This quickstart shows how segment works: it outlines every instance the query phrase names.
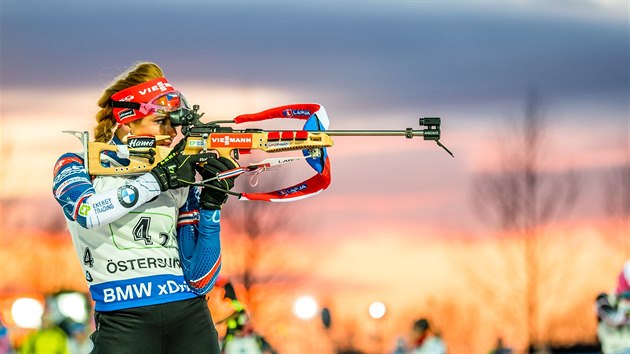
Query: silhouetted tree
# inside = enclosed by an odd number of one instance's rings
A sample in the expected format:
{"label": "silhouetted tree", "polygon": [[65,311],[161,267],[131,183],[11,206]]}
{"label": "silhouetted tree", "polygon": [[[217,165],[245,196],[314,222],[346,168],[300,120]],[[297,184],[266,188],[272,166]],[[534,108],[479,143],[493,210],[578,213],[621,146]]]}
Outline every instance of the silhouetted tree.
{"label": "silhouetted tree", "polygon": [[605,237],[611,244],[613,248],[620,251],[624,260],[630,258],[630,143],[628,140],[630,137],[626,137],[625,144],[622,144],[622,151],[625,158],[621,164],[613,168],[608,174],[605,179],[603,187],[604,193],[603,207],[607,216],[611,217],[613,222],[613,228],[608,228],[605,232]]}
{"label": "silhouetted tree", "polygon": [[[4,191],[8,191],[9,189],[6,184],[7,175],[10,170],[7,166],[9,163],[12,153],[13,147],[11,141],[8,137],[9,133],[5,130],[5,126],[0,119],[0,160],[5,164],[5,168],[0,169],[0,188]],[[5,230],[8,225],[8,212],[17,199],[9,197],[3,194],[0,198],[0,230]]]}
{"label": "silhouetted tree", "polygon": [[[546,123],[541,110],[540,96],[533,90],[528,96],[523,120],[513,125],[514,130],[504,136],[505,140],[499,145],[500,152],[497,170],[481,173],[474,178],[473,199],[475,210],[483,220],[514,236],[517,246],[516,250],[500,249],[506,253],[497,259],[499,269],[505,268],[506,283],[509,293],[505,299],[488,288],[486,301],[504,301],[506,306],[519,307],[523,309],[527,343],[534,345],[539,343],[541,325],[540,321],[541,285],[554,274],[544,270],[553,269],[549,263],[543,264],[542,252],[544,244],[541,236],[546,225],[566,214],[575,203],[578,193],[577,178],[573,172],[555,175],[543,168],[543,158]],[[487,279],[488,275],[499,275],[498,269],[494,269],[483,276],[478,276],[477,281],[491,285],[496,283]],[[502,310],[502,314],[510,312]],[[521,317],[513,313],[514,317]],[[558,260],[546,260],[552,262]]]}
{"label": "silhouetted tree", "polygon": [[[261,201],[239,201],[233,200],[225,206],[224,217],[235,235],[224,234],[223,239],[225,243],[230,242],[239,246],[235,255],[238,259],[228,261],[236,271],[233,275],[237,283],[241,285],[245,292],[239,295],[247,305],[250,312],[255,313],[259,304],[265,302],[266,307],[273,306],[273,299],[264,298],[263,288],[271,289],[275,286],[284,287],[288,285],[296,285],[299,280],[294,277],[296,264],[295,259],[308,263],[308,255],[302,255],[298,258],[293,255],[283,254],[287,242],[285,234],[295,231],[299,233],[298,225],[308,224],[309,220],[304,220],[304,216],[300,216],[300,222],[296,223],[298,213],[293,211],[298,207],[299,203],[273,203]],[[266,179],[272,181],[266,186],[262,186],[262,190],[273,190],[282,185],[283,178],[272,175]],[[239,189],[237,184],[238,191],[251,191],[251,187],[247,186]],[[288,262],[288,257],[293,257],[293,261]],[[284,302],[281,306],[288,306]],[[233,238],[238,235],[238,239]]]}
{"label": "silhouetted tree", "polygon": [[[239,259],[235,261],[237,272],[233,275],[246,291],[242,296],[244,301],[252,306],[252,311],[255,306],[253,299],[256,286],[274,280],[278,280],[277,274],[269,274],[262,267],[271,260],[283,256],[275,249],[280,241],[278,241],[278,233],[283,231],[289,223],[288,214],[284,210],[286,205],[277,205],[259,201],[247,201],[245,202],[236,202],[228,207],[228,211],[224,214],[232,230],[242,237],[239,243]],[[230,236],[224,237],[227,241]]]}

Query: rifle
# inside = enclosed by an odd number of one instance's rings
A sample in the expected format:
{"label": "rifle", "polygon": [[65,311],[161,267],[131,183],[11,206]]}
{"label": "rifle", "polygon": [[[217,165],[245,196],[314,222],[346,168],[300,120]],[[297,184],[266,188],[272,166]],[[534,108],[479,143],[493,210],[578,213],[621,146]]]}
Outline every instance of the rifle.
{"label": "rifle", "polygon": [[[330,182],[330,164],[326,148],[333,146],[332,136],[404,136],[409,139],[420,136],[427,140],[434,141],[454,157],[452,153],[439,141],[441,134],[439,117],[426,117],[418,119],[420,126],[427,128],[418,130],[410,128],[403,130],[327,130],[329,123],[328,117],[324,107],[318,104],[294,104],[269,109],[258,113],[240,115],[232,120],[220,120],[204,123],[200,120],[204,113],[199,113],[199,105],[194,105],[192,109],[183,108],[169,114],[172,126],[180,126],[186,143],[183,154],[194,154],[214,151],[221,157],[228,158],[236,164],[241,154],[249,154],[253,150],[259,150],[271,153],[302,150],[303,157],[291,157],[269,158],[257,163],[253,163],[221,173],[215,178],[219,180],[238,176],[242,174],[257,174],[270,168],[304,159],[318,173],[309,179],[286,188],[267,193],[248,193],[228,192],[244,200],[284,201],[301,199],[318,193],[327,188]],[[168,136],[130,136],[126,145],[114,145],[97,142],[89,142],[89,132],[63,131],[78,137],[82,142],[84,153],[84,166],[90,175],[128,175],[144,173],[149,171],[170,152],[170,148],[158,146],[157,142],[168,138]],[[288,130],[236,129],[224,125],[259,121],[273,119],[296,119],[306,121],[302,130]],[[112,154],[129,159],[129,165],[119,165],[106,157]],[[206,186],[210,179],[194,184]]]}

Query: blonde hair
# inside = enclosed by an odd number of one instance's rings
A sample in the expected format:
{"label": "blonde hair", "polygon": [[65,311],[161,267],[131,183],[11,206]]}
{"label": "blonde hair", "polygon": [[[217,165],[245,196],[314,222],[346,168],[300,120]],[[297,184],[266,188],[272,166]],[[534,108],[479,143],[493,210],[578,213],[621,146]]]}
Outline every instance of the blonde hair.
{"label": "blonde hair", "polygon": [[98,101],[98,106],[102,108],[96,114],[96,120],[97,124],[94,129],[94,138],[96,142],[109,142],[113,137],[116,124],[116,120],[113,114],[113,110],[110,99],[112,95],[127,88],[155,79],[165,76],[162,70],[157,64],[150,62],[140,62],[116,78],[112,84],[104,91],[101,97]]}

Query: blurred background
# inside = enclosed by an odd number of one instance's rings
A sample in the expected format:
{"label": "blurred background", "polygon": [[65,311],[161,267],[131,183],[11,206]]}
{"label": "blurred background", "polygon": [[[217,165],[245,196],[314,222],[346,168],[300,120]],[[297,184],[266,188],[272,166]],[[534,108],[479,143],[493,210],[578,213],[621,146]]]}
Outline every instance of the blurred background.
{"label": "blurred background", "polygon": [[[222,276],[231,281],[255,328],[281,353],[393,352],[399,339],[407,342],[414,320],[426,317],[453,353],[488,353],[500,338],[517,351],[538,347],[597,346],[594,300],[598,293],[613,290],[623,262],[630,258],[630,66],[629,10],[627,1],[601,0],[545,1],[308,1],[158,2],[137,0],[129,2],[99,1],[4,1],[0,3],[0,296],[0,311],[10,342],[17,347],[40,323],[44,301],[75,304],[58,315],[90,326],[90,300],[84,296],[87,288],[61,212],[52,195],[52,166],[62,153],[82,149],[78,140],[62,130],[92,131],[100,93],[113,79],[138,60],[158,62],[171,83],[206,113],[205,120],[225,119],[291,103],[320,103],[327,109],[331,129],[418,129],[418,117],[442,117],[442,142],[454,153],[454,159],[431,141],[393,137],[336,137],[329,151],[332,167],[332,186],[314,198],[284,205],[230,200],[224,210]],[[287,166],[260,176],[261,184],[289,184],[299,170]],[[233,311],[219,288],[208,296],[215,321]],[[241,176],[236,188],[249,188],[249,180]]]}

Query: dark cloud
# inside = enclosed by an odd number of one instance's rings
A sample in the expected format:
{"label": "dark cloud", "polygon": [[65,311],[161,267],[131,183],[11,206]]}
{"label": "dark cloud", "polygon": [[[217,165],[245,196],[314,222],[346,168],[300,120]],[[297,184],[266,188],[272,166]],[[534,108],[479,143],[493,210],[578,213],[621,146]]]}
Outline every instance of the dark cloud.
{"label": "dark cloud", "polygon": [[[611,93],[613,103],[627,108],[627,100],[617,99],[629,91],[629,32],[627,20],[609,20],[593,6],[591,21],[578,16],[542,15],[504,4],[481,2],[466,6],[461,3],[442,5],[435,2],[215,2],[128,2],[4,2],[1,13],[1,85],[9,87],[105,85],[119,72],[136,60],[154,60],[163,66],[171,79],[279,88],[296,92],[320,102],[333,102],[340,109],[345,106],[387,109],[400,106],[447,105],[504,100],[522,96],[527,89],[534,86],[549,95],[562,97],[597,92]],[[548,8],[558,10],[557,4]]]}

